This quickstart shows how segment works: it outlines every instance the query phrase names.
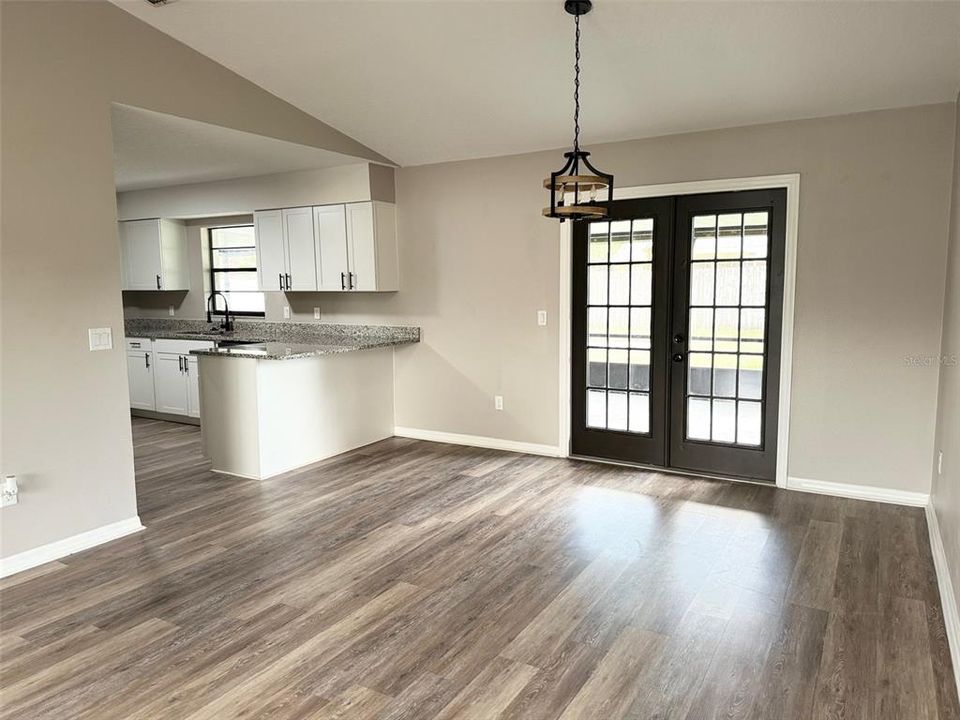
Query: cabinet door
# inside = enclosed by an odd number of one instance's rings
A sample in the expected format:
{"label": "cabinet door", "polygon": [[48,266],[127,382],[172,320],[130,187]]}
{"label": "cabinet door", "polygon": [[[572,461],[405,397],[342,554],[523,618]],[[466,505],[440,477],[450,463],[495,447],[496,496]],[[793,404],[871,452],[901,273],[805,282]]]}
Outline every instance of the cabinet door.
{"label": "cabinet door", "polygon": [[155,353],[156,360],[154,374],[156,405],[156,411],[161,412],[182,415],[187,415],[189,403],[187,381],[187,375],[184,371],[182,355],[173,353]]}
{"label": "cabinet door", "polygon": [[313,207],[282,209],[284,237],[286,248],[287,272],[290,276],[288,290],[301,291],[317,291],[317,265]]}
{"label": "cabinet door", "polygon": [[153,371],[153,360],[152,353],[148,351],[127,351],[127,365],[130,401],[130,407],[145,410],[155,410],[154,382]]}
{"label": "cabinet door", "polygon": [[159,225],[162,269],[162,289],[167,290],[190,290],[190,283],[188,259],[189,251],[185,225],[181,222],[170,220],[160,220]]}
{"label": "cabinet door", "polygon": [[376,263],[376,243],[372,202],[346,204],[347,234],[350,273],[352,273],[352,290],[377,290]]}
{"label": "cabinet door", "polygon": [[258,264],[258,274],[260,290],[265,291],[275,291],[284,290],[286,268],[283,235],[283,224],[281,210],[255,211],[254,218]]}
{"label": "cabinet door", "polygon": [[190,356],[186,358],[186,370],[188,394],[188,416],[200,418],[200,402],[199,385],[198,358],[195,356]]}
{"label": "cabinet door", "polygon": [[346,289],[346,273],[349,272],[346,227],[346,213],[344,205],[314,207],[314,220],[317,231],[317,245],[319,290],[338,291]]}
{"label": "cabinet door", "polygon": [[162,277],[163,273],[160,236],[160,222],[157,218],[147,220],[125,221],[119,223],[119,230],[123,260],[124,276],[123,289],[134,290],[155,290],[162,289]]}

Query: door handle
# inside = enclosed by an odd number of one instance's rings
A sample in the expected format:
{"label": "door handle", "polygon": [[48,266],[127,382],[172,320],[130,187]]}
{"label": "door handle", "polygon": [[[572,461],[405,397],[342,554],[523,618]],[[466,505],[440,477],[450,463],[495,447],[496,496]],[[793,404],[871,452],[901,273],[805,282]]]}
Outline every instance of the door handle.
{"label": "door handle", "polygon": [[156,282],[157,288],[158,290],[162,289],[161,286],[161,275],[157,274],[159,275],[156,275]]}
{"label": "door handle", "polygon": [[341,273],[341,286],[342,290],[346,290],[346,273],[342,272]]}
{"label": "door handle", "polygon": [[684,357],[683,353],[676,353],[672,356],[672,360],[677,363],[682,362],[684,358]]}
{"label": "door handle", "polygon": [[150,368],[149,355],[149,353],[145,353],[145,366],[148,370]]}

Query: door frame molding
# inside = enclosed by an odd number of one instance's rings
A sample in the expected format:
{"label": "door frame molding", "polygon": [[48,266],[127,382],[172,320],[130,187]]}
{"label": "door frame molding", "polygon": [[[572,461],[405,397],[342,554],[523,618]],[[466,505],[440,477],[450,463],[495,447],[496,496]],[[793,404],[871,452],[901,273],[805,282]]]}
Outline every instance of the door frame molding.
{"label": "door frame molding", "polygon": [[[614,189],[614,200],[761,189],[783,188],[787,189],[786,226],[786,242],[784,264],[784,284],[778,418],[776,487],[787,488],[792,375],[800,181],[800,173],[785,174],[636,186]],[[572,294],[571,281],[572,235],[570,222],[560,223],[560,277],[558,325],[559,345],[559,445],[563,456],[570,456],[571,412],[570,388],[572,339],[570,335]]]}

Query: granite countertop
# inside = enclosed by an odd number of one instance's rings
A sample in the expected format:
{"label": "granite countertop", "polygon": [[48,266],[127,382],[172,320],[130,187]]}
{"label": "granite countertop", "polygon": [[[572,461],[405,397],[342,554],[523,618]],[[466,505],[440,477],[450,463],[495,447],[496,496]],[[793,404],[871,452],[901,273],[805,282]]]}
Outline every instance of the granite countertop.
{"label": "granite countertop", "polygon": [[415,343],[420,341],[420,327],[300,323],[278,323],[259,321],[239,321],[232,332],[210,332],[207,322],[193,320],[133,319],[125,321],[126,337],[144,337],[155,339],[205,340],[215,343],[229,341],[231,345],[190,351],[194,355],[280,360],[309,357]]}
{"label": "granite countertop", "polygon": [[300,358],[349,352],[359,350],[392,346],[410,343],[417,341],[403,339],[399,340],[385,338],[380,340],[352,341],[332,341],[319,343],[288,343],[272,341],[206,349],[192,350],[190,354],[197,355],[279,360]]}

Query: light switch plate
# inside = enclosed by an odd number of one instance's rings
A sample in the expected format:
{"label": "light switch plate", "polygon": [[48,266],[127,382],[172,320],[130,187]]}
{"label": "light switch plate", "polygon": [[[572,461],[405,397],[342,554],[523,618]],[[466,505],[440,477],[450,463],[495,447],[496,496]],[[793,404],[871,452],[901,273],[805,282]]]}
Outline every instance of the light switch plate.
{"label": "light switch plate", "polygon": [[313,316],[315,320],[319,320],[321,316],[320,309],[319,307],[315,307],[313,310]]}
{"label": "light switch plate", "polygon": [[539,326],[547,326],[547,313],[544,309],[537,312],[537,322]]}
{"label": "light switch plate", "polygon": [[168,315],[171,316],[175,316],[175,308],[173,305],[169,305],[171,306],[168,306]]}
{"label": "light switch plate", "polygon": [[112,339],[112,330],[108,327],[103,328],[92,328],[88,329],[89,341],[89,347],[90,351],[96,351],[109,350],[113,348]]}
{"label": "light switch plate", "polygon": [[503,411],[503,396],[499,395],[495,395],[495,409],[499,411]]}
{"label": "light switch plate", "polygon": [[290,319],[291,314],[289,305],[284,305],[283,308],[283,319]]}

